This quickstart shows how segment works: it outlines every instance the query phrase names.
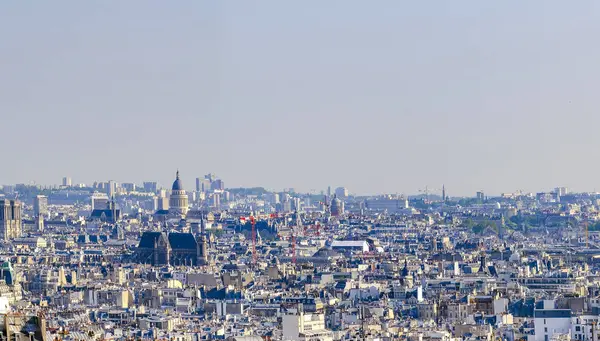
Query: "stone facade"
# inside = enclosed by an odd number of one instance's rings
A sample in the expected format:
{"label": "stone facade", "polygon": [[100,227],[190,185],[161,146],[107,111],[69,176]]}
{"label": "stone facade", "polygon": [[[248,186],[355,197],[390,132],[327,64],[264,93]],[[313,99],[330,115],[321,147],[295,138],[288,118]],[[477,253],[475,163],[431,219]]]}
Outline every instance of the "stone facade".
{"label": "stone facade", "polygon": [[169,214],[174,215],[178,215],[182,217],[185,217],[189,209],[188,196],[184,188],[179,176],[179,170],[176,174],[176,179],[173,184],[171,194],[169,200]]}
{"label": "stone facade", "polygon": [[163,232],[145,232],[142,236],[136,252],[135,258],[137,262],[156,266],[165,265],[183,265],[192,266],[206,264],[206,258],[207,254],[205,238],[196,238],[192,233],[183,233],[173,232],[169,233]]}
{"label": "stone facade", "polygon": [[0,200],[0,239],[7,241],[21,236],[22,232],[22,221],[21,202],[14,200]]}

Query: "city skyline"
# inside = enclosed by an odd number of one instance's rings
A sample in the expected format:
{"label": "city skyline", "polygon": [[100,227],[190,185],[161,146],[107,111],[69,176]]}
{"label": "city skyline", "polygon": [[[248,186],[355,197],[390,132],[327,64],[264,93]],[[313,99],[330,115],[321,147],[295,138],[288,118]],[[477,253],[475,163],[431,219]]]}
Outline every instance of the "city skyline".
{"label": "city skyline", "polygon": [[45,2],[0,1],[0,207],[0,341],[600,341],[600,190],[598,150],[600,46],[594,43],[600,30],[600,2],[592,0],[479,1],[439,2],[385,0],[263,1],[58,0]]}
{"label": "city skyline", "polygon": [[[491,193],[482,188],[473,193],[461,194],[452,194],[444,183],[438,187],[427,185],[412,192],[379,192],[357,193],[342,184],[336,184],[322,188],[306,190],[292,186],[280,188],[273,188],[266,186],[224,186],[225,190],[229,189],[252,188],[262,188],[269,192],[286,192],[292,190],[297,193],[314,194],[327,194],[329,190],[333,193],[336,189],[343,188],[352,196],[372,196],[385,195],[416,196],[455,197],[459,198],[466,197],[476,197],[482,192],[485,196],[496,197],[503,195],[522,193],[522,194],[552,192],[558,189],[566,190],[571,193],[596,193],[596,189],[589,189],[585,190],[576,189],[566,186],[548,186],[544,188],[536,190],[531,190],[521,189],[504,191],[500,193]],[[89,182],[73,180],[72,176],[63,176],[59,182],[48,184],[37,183],[34,181],[24,183],[0,184],[0,189],[3,186],[11,186],[19,184],[30,185],[36,185],[44,188],[77,187],[83,185],[86,187],[94,187],[100,183],[108,184],[115,181],[118,185],[129,184],[134,184],[142,188],[145,183],[156,183],[157,188],[169,190],[173,179],[161,181],[155,179],[133,180],[97,179]],[[193,176],[189,185],[184,175],[180,175],[179,169],[176,172],[176,178],[180,180],[183,185],[183,189],[188,192],[196,192],[197,180],[206,180],[209,175],[220,182],[230,183],[213,172],[202,175]]]}
{"label": "city skyline", "polygon": [[0,168],[0,183],[30,182],[53,183],[66,174],[87,183],[95,179],[155,179],[167,181],[174,168],[181,168],[190,183],[196,170],[209,169],[229,180],[231,186],[280,188],[293,187],[306,191],[340,183],[357,193],[414,192],[425,186],[446,185],[453,195],[470,195],[481,189],[491,194],[520,189],[534,191],[561,185],[580,191],[598,189],[594,157],[600,138],[594,129],[600,119],[593,113],[600,104],[595,92],[600,78],[596,66],[600,49],[591,42],[600,28],[598,4],[588,0],[566,6],[558,0],[517,5],[513,2],[442,4],[432,7],[425,3],[384,1],[376,6],[357,1],[320,3],[318,12],[299,4],[266,1],[258,4],[235,4],[182,1],[167,7],[159,2],[129,2],[111,6],[103,2],[64,2],[41,4],[14,2],[0,4],[0,68],[4,81],[0,85],[0,114],[5,125],[0,143],[19,149],[18,161]]}

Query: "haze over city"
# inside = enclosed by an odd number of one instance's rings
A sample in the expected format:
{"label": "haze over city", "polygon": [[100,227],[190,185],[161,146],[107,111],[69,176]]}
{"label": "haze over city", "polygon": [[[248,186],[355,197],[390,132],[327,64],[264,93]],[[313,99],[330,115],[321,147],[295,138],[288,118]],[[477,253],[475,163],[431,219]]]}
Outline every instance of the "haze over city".
{"label": "haze over city", "polygon": [[598,174],[600,59],[600,1],[542,0],[524,1],[280,0],[247,1],[59,0],[40,2],[0,0],[0,341],[600,341],[600,178]]}
{"label": "haze over city", "polygon": [[289,1],[234,2],[175,1],[166,6],[160,1],[57,1],[37,3],[18,1],[0,3],[0,114],[3,125],[0,143],[15,153],[0,168],[0,183],[57,184],[64,175],[84,183],[111,179],[134,182],[157,180],[168,186],[177,167],[190,187],[196,176],[212,171],[227,179],[230,187],[294,188],[305,191],[326,189],[327,185],[348,187],[353,193],[416,193],[426,185],[438,187],[445,183],[452,195],[473,195],[479,189],[495,194],[521,189],[532,192],[563,186],[586,192],[599,187],[597,152],[600,136],[597,132],[600,46],[594,43],[600,29],[600,3],[593,1],[548,1],[471,1],[430,3],[418,1]]}

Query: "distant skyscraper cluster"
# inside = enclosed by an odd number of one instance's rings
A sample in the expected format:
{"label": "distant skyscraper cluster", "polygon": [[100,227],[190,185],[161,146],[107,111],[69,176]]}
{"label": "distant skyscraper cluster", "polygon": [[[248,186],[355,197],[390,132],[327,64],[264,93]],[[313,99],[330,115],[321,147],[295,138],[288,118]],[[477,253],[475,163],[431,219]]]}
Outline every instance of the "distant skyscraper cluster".
{"label": "distant skyscraper cluster", "polygon": [[224,182],[220,179],[216,178],[215,174],[210,173],[201,178],[196,178],[196,191],[205,193],[211,191],[221,191],[225,190],[225,186]]}
{"label": "distant skyscraper cluster", "polygon": [[72,185],[72,181],[70,177],[63,177],[62,184],[62,186],[69,187],[73,186]]}
{"label": "distant skyscraper cluster", "polygon": [[335,193],[336,197],[341,199],[342,200],[348,198],[349,194],[348,189],[344,187],[338,187],[337,189],[336,187]]}

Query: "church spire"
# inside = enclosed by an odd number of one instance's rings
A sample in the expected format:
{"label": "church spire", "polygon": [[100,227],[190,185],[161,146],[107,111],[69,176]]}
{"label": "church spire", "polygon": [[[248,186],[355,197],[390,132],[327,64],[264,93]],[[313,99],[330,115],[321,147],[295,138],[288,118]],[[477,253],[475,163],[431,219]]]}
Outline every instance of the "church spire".
{"label": "church spire", "polygon": [[110,208],[111,210],[112,219],[115,224],[117,222],[116,205],[115,200],[115,196],[113,193],[111,200]]}
{"label": "church spire", "polygon": [[446,196],[445,185],[443,185],[442,188],[442,201],[445,202],[446,200]]}

